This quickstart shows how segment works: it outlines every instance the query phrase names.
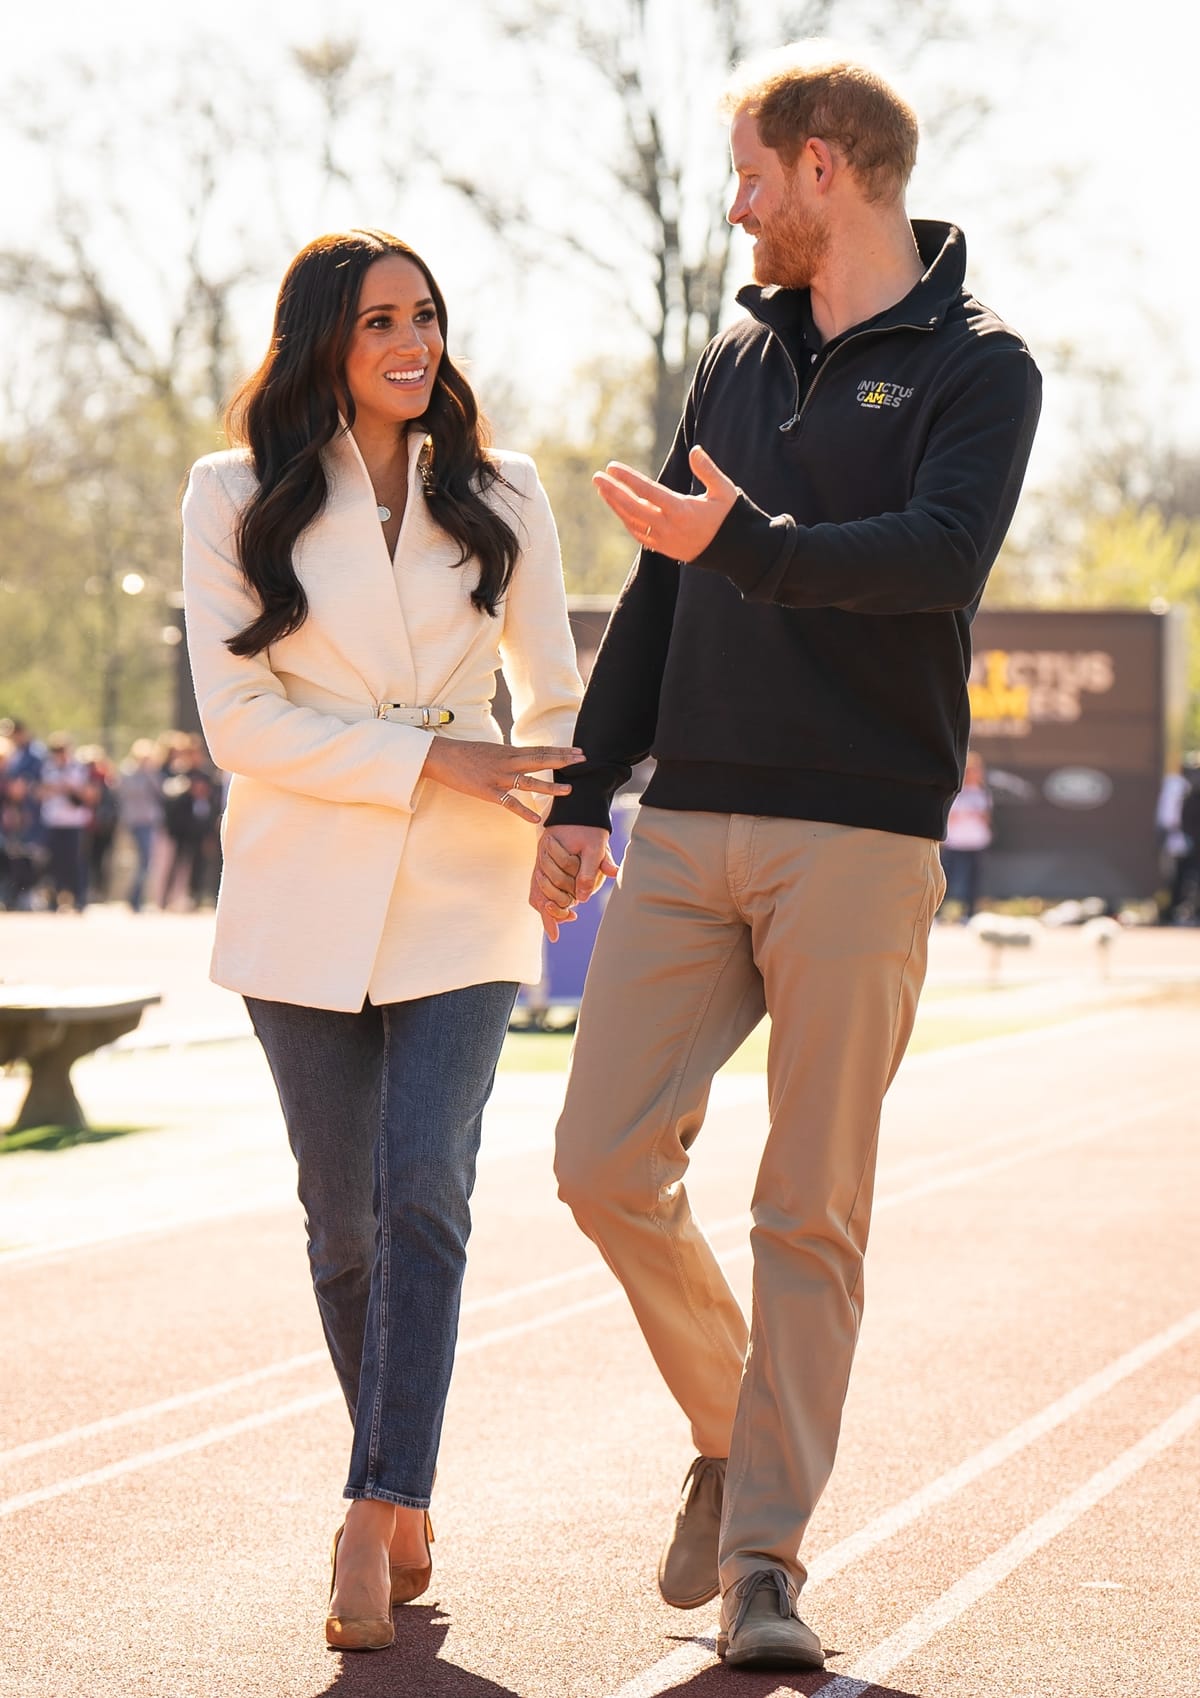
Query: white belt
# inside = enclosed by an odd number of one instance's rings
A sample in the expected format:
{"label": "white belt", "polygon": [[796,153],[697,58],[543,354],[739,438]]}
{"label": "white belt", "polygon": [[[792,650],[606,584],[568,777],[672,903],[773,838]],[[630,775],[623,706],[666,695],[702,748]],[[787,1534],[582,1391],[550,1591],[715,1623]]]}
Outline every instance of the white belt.
{"label": "white belt", "polygon": [[415,705],[393,702],[384,702],[377,705],[376,715],[379,719],[427,729],[432,729],[452,723],[456,717],[453,711],[441,705]]}

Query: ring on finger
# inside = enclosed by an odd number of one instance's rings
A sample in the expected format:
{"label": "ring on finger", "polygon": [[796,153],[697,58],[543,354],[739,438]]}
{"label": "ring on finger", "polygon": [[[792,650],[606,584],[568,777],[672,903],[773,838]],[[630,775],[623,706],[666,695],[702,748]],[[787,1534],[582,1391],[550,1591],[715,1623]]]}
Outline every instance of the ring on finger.
{"label": "ring on finger", "polygon": [[643,534],[643,538],[644,542],[649,543],[651,535],[652,522],[648,521]]}
{"label": "ring on finger", "polygon": [[501,795],[499,799],[501,807],[507,807],[510,802],[517,801],[514,788],[510,788]]}

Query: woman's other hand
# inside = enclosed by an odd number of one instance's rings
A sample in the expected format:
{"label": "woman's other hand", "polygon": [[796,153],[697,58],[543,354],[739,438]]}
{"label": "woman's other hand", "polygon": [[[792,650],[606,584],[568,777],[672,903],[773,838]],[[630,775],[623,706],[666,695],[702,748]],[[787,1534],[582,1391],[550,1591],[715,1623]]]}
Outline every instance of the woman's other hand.
{"label": "woman's other hand", "polygon": [[422,770],[422,776],[479,799],[492,802],[532,824],[540,824],[541,816],[522,802],[519,793],[552,796],[569,795],[571,785],[538,777],[538,769],[562,769],[582,762],[584,753],[578,748],[546,747],[513,748],[507,745],[434,736]]}

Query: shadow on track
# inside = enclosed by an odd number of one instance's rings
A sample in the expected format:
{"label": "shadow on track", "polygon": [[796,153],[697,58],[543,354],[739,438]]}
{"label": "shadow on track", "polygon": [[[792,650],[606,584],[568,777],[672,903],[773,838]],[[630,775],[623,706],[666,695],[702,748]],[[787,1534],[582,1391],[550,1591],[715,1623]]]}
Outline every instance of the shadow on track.
{"label": "shadow on track", "polygon": [[[364,1654],[343,1654],[337,1673],[318,1698],[530,1698],[539,1690],[536,1684],[517,1691],[440,1659],[438,1654],[450,1625],[449,1619],[438,1614],[438,1607],[412,1604],[396,1613],[396,1642],[387,1651]],[[782,1671],[735,1671],[736,1698],[820,1698],[820,1693],[839,1673],[834,1666],[823,1671],[789,1675]],[[715,1663],[683,1683],[670,1688],[669,1698],[733,1698],[730,1672]],[[903,1698],[918,1698],[908,1690],[872,1685],[862,1688],[863,1698]],[[839,1653],[831,1649],[827,1654],[836,1659]]]}
{"label": "shadow on track", "polygon": [[[821,1692],[840,1674],[836,1666],[828,1666],[820,1672],[790,1674],[785,1671],[727,1670],[716,1662],[691,1678],[669,1689],[669,1698],[784,1698],[787,1694],[800,1698],[820,1698]],[[864,1683],[861,1698],[897,1698],[919,1698],[915,1694],[904,1690],[873,1684],[868,1687]],[[834,1662],[843,1653],[826,1646],[826,1656]],[[695,1640],[689,1642],[712,1645],[712,1640]],[[688,1643],[686,1636],[680,1635],[676,1643]]]}
{"label": "shadow on track", "polygon": [[438,1605],[409,1604],[395,1612],[396,1642],[385,1651],[341,1654],[340,1666],[320,1698],[525,1698],[519,1692],[440,1659],[438,1655],[451,1623],[447,1617],[438,1615]]}

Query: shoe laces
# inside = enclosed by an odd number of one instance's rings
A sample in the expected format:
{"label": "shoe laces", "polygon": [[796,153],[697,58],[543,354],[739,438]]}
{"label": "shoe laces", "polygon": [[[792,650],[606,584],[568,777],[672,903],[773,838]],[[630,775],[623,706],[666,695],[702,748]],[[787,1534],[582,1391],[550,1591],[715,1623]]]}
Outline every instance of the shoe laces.
{"label": "shoe laces", "polygon": [[722,1476],[725,1465],[724,1459],[698,1455],[691,1464],[682,1485],[681,1494],[690,1503],[691,1499],[702,1487],[705,1479],[710,1473]]}
{"label": "shoe laces", "polygon": [[777,1568],[766,1568],[755,1571],[738,1585],[739,1603],[737,1612],[729,1632],[730,1639],[737,1633],[746,1617],[752,1600],[761,1589],[774,1588],[780,1617],[789,1617],[792,1612],[792,1600],[785,1574]]}

